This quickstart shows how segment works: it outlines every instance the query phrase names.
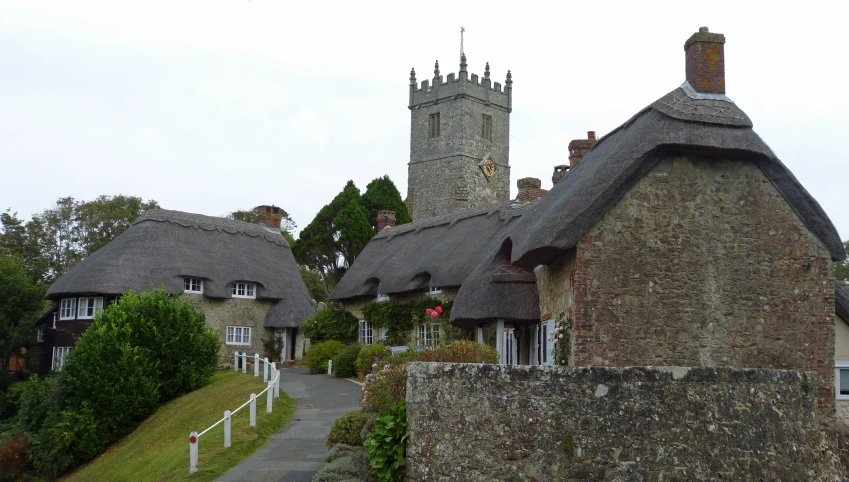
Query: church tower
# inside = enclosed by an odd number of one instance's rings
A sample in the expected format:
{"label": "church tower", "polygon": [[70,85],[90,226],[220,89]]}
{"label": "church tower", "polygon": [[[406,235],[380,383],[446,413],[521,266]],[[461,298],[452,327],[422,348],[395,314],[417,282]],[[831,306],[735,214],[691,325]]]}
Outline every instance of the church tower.
{"label": "church tower", "polygon": [[407,204],[415,221],[509,199],[510,178],[509,155],[509,117],[512,110],[512,79],[509,70],[503,89],[500,83],[491,81],[488,62],[482,80],[475,74],[469,76],[465,54],[461,54],[459,76],[451,72],[443,81],[437,60],[432,81],[425,80],[418,86],[414,68],[410,77],[409,107],[411,114],[411,137]]}

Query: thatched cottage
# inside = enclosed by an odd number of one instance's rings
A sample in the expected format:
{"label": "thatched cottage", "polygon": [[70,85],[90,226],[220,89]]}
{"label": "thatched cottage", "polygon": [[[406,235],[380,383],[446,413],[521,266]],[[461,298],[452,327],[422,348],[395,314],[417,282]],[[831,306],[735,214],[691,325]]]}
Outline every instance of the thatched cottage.
{"label": "thatched cottage", "polygon": [[[535,271],[541,319],[537,325],[512,324],[522,334],[517,356],[521,362],[534,362],[542,329],[561,328],[568,364],[612,366],[657,365],[780,368],[817,371],[824,383],[818,385],[820,400],[833,401],[835,334],[835,296],[833,263],[847,256],[834,226],[817,203],[752,128],[751,119],[725,95],[724,62],[724,36],[701,29],[685,42],[686,81],[602,138],[540,201],[528,208],[499,241],[503,251],[486,262]],[[480,277],[480,283],[465,283],[457,295],[453,316],[479,308],[482,292],[493,288],[490,278]],[[508,317],[515,308],[503,303],[493,307],[496,316]]]}
{"label": "thatched cottage", "polygon": [[280,235],[278,207],[259,206],[260,224],[162,209],[146,211],[128,230],[72,268],[50,286],[45,298],[58,303],[42,320],[35,357],[40,374],[61,367],[68,352],[72,351],[77,337],[89,326],[97,312],[129,290],[140,291],[162,285],[167,292],[190,301],[205,312],[207,323],[221,334],[221,361],[232,364],[234,351],[263,354],[263,338],[278,337],[283,341],[282,359],[293,359],[302,357],[304,340],[298,330],[303,320],[315,312],[287,241]]}

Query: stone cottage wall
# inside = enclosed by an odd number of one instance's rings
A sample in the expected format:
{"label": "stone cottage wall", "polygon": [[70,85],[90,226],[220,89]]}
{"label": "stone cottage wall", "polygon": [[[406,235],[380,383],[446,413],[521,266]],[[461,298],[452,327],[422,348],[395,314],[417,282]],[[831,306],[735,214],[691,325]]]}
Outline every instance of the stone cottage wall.
{"label": "stone cottage wall", "polygon": [[834,480],[843,475],[835,451],[816,414],[816,390],[810,381],[817,375],[777,370],[737,370],[729,368],[673,368],[541,367],[459,364],[413,363],[408,365],[407,412],[410,435],[407,448],[407,478],[414,481],[589,480],[631,481],[636,480]]}
{"label": "stone cottage wall", "polygon": [[[262,341],[264,337],[273,335],[273,330],[267,330],[264,326],[265,316],[271,305],[271,301],[238,298],[226,299],[211,299],[201,295],[182,294],[181,298],[194,304],[197,309],[204,311],[206,318],[206,323],[218,332],[221,341],[220,362],[225,365],[232,365],[235,352],[247,352],[250,356],[257,352],[261,357],[264,353]],[[226,345],[226,326],[246,326],[252,328],[250,345]]]}
{"label": "stone cottage wall", "polygon": [[578,243],[572,282],[572,364],[615,366],[650,365],[719,366],[813,370],[821,375],[820,400],[833,405],[834,308],[834,281],[830,254],[806,227],[776,189],[753,163],[729,160],[671,157],[662,160],[619,201]]}

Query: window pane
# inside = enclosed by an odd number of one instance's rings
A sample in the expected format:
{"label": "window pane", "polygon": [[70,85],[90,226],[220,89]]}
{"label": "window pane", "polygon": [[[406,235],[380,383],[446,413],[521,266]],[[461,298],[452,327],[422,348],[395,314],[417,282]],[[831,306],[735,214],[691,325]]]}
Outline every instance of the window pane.
{"label": "window pane", "polygon": [[840,392],[839,390],[840,395],[849,395],[849,369],[840,369],[840,381],[839,379],[840,387]]}
{"label": "window pane", "polygon": [[191,289],[191,283],[190,278],[184,278],[184,290],[186,291],[190,291]]}

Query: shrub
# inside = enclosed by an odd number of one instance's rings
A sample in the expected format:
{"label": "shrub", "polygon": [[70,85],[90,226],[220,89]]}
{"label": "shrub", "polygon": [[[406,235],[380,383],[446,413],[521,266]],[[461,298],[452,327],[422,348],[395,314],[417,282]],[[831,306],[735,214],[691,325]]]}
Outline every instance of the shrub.
{"label": "shrub", "polygon": [[392,406],[386,413],[378,417],[370,434],[364,445],[368,452],[369,463],[380,480],[386,482],[404,481],[404,475],[406,440],[408,436],[405,401]]}
{"label": "shrub", "polygon": [[335,421],[330,431],[327,442],[327,447],[332,447],[337,444],[344,444],[352,446],[362,446],[363,442],[361,435],[362,428],[368,421],[373,414],[362,410],[358,410],[344,415]]}
{"label": "shrub", "polygon": [[390,350],[382,344],[373,344],[371,345],[364,345],[361,349],[357,357],[356,361],[357,373],[365,375],[372,372],[372,365],[376,362],[391,355]]}
{"label": "shrub", "polygon": [[262,339],[264,357],[267,357],[270,362],[286,361],[281,359],[281,354],[284,348],[283,339],[282,337],[275,334],[270,335],[272,336],[267,336]]}
{"label": "shrub", "polygon": [[328,340],[316,344],[310,347],[310,348],[305,356],[305,360],[310,369],[310,373],[317,374],[326,373],[328,368],[328,362],[346,347],[342,342],[334,340]]}
{"label": "shrub", "polygon": [[324,309],[319,310],[315,315],[309,317],[303,322],[302,327],[305,336],[310,339],[312,343],[317,343],[329,340],[338,340],[345,344],[352,343],[357,341],[359,325],[358,319],[334,302],[329,302]]}
{"label": "shrub", "polygon": [[333,358],[333,372],[336,377],[343,378],[356,377],[356,361],[361,349],[360,344],[352,344],[346,347]]}
{"label": "shrub", "polygon": [[31,444],[29,435],[22,433],[17,433],[0,443],[0,469],[0,482],[13,481],[19,481],[22,477],[29,469],[29,455],[31,448]]}
{"label": "shrub", "polygon": [[360,447],[340,457],[335,458],[322,466],[316,474],[312,477],[312,482],[335,482],[358,481],[369,481],[374,479],[369,463],[368,456],[364,449]]}
{"label": "shrub", "polygon": [[423,351],[419,355],[419,360],[425,362],[443,362],[466,363],[481,363],[498,364],[499,358],[497,350],[487,345],[480,344],[473,341],[462,340],[453,342],[447,345],[441,345],[433,349]]}
{"label": "shrub", "polygon": [[405,400],[407,375],[406,366],[403,364],[399,365],[387,364],[375,373],[367,375],[362,391],[363,395],[361,403],[365,410],[377,413],[381,413],[387,410],[396,404]]}
{"label": "shrub", "polygon": [[155,411],[159,404],[203,385],[217,368],[220,341],[217,334],[206,325],[203,313],[196,311],[192,305],[159,290],[139,294],[129,293],[123,296],[119,305],[112,305],[98,314],[93,324],[83,333],[62,371],[50,380],[34,379],[21,398],[20,422],[33,434],[33,465],[46,476],[55,477],[96,456],[111,443],[129,433],[135,425]]}

